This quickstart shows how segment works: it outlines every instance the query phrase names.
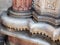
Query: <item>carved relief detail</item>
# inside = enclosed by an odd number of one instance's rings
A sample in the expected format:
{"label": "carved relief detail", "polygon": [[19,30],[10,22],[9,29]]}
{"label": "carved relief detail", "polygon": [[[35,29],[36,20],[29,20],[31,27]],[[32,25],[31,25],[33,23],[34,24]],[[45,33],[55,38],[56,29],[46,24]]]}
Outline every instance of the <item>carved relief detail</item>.
{"label": "carved relief detail", "polygon": [[56,8],[58,1],[56,0],[50,1],[52,0],[47,0],[45,5],[46,7],[46,9],[55,11],[56,9]]}

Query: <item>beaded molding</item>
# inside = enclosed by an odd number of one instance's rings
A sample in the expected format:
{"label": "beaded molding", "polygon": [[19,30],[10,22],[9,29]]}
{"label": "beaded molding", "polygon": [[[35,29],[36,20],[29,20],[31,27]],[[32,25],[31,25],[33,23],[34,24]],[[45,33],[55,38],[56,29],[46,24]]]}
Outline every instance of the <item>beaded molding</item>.
{"label": "beaded molding", "polygon": [[[42,32],[42,34],[47,36],[51,38],[53,41],[58,40],[60,40],[60,28],[52,26],[52,25],[45,23],[41,22],[37,22],[33,20],[30,18],[25,18],[27,19],[23,18],[17,18],[9,17],[6,12],[2,12],[4,13],[1,15],[2,24],[8,28],[9,29],[11,29],[9,31],[18,31],[27,30],[31,32],[33,34],[38,34],[36,33],[41,34]],[[12,29],[13,29],[14,30],[12,30]]]}
{"label": "beaded molding", "polygon": [[12,28],[19,31],[20,30],[26,30],[27,28],[27,31],[29,26],[28,25],[31,20],[30,18],[16,18],[10,17],[5,13],[7,12],[4,12],[1,17],[2,23],[4,25],[10,28],[11,30]]}

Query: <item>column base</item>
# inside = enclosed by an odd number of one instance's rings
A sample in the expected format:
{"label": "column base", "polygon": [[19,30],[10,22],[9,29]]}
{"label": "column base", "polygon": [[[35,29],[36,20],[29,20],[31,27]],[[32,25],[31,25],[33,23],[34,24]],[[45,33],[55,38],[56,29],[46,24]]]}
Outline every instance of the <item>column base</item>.
{"label": "column base", "polygon": [[20,11],[15,11],[10,8],[8,10],[8,15],[12,17],[20,17],[25,18],[23,17],[27,18],[25,17],[31,17],[32,15],[32,10],[22,11],[18,12]]}
{"label": "column base", "polygon": [[[33,7],[36,13],[38,13],[39,15],[42,15],[42,16],[50,16],[50,17],[54,17],[54,18],[60,18],[60,13],[59,12],[55,10],[56,12],[53,12],[53,11],[51,12],[51,10],[49,11],[47,9],[44,8],[44,9],[41,9],[41,5],[38,5],[39,2],[37,1],[36,3],[37,3],[37,6],[34,1]],[[43,12],[42,10],[44,10]],[[38,3],[37,3],[38,2]],[[58,8],[58,7],[57,7]],[[45,9],[45,10],[44,10]],[[58,10],[58,9],[57,9]]]}
{"label": "column base", "polygon": [[39,15],[37,13],[33,12],[33,16],[36,21],[39,22],[43,22],[56,26],[60,25],[60,19],[56,19],[52,17]]}
{"label": "column base", "polygon": [[32,19],[30,18],[17,18],[11,17],[7,15],[7,12],[3,12],[2,17],[1,15],[2,24],[10,30],[8,31],[15,31],[24,30],[28,30],[29,28],[29,24]]}

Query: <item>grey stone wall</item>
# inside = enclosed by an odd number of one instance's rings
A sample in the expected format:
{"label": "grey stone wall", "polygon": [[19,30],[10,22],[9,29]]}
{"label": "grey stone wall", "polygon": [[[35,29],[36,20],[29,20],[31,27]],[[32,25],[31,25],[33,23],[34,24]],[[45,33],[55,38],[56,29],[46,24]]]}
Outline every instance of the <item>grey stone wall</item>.
{"label": "grey stone wall", "polygon": [[12,4],[12,0],[0,0],[0,14],[2,11],[6,11]]}

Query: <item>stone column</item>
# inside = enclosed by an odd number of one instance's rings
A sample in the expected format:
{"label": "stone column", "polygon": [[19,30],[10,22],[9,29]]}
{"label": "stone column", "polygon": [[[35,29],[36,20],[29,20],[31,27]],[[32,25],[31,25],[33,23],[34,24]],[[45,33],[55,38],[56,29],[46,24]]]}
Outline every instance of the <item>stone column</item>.
{"label": "stone column", "polygon": [[12,0],[12,6],[13,10],[18,11],[26,11],[31,9],[32,4],[32,0]]}
{"label": "stone column", "polygon": [[10,7],[8,11],[10,16],[17,17],[31,17],[32,15],[31,16],[32,12],[31,10],[32,6],[32,0],[12,0],[12,5],[11,9]]}

